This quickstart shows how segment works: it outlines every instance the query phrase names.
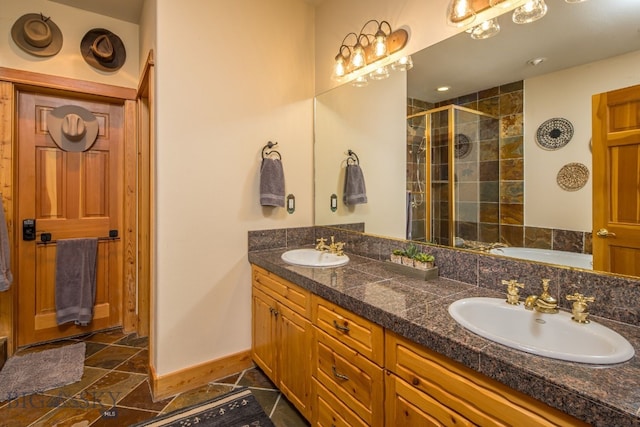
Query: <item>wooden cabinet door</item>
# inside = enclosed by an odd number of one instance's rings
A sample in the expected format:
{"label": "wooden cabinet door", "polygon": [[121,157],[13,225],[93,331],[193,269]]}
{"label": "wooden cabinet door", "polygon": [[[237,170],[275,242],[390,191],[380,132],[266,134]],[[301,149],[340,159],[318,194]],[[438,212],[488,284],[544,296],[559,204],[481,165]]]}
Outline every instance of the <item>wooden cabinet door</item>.
{"label": "wooden cabinet door", "polygon": [[276,326],[274,313],[276,309],[276,304],[275,300],[259,290],[254,285],[252,300],[252,357],[254,361],[273,382],[277,383],[276,353],[277,349],[276,336]]}
{"label": "wooden cabinet door", "polygon": [[[76,335],[96,330],[122,325],[123,286],[122,273],[122,243],[118,240],[101,240],[98,245],[96,276],[96,292],[93,319],[88,326],[78,326],[72,323],[57,325],[55,307],[55,279],[56,239],[95,237],[109,237],[111,230],[121,230],[122,224],[124,166],[122,160],[124,133],[123,106],[95,101],[86,101],[20,91],[18,95],[18,122],[17,126],[18,154],[17,181],[18,185],[17,220],[36,219],[37,240],[18,239],[18,346]],[[68,152],[59,148],[48,133],[47,116],[55,108],[64,105],[78,105],[93,113],[98,120],[99,128],[97,139],[89,150],[82,152]],[[47,244],[40,242],[40,235],[45,232],[51,235],[51,242]]]}
{"label": "wooden cabinet door", "polygon": [[597,270],[636,276],[640,276],[640,85],[596,95],[593,98],[593,223],[593,268]]}
{"label": "wooden cabinet door", "polygon": [[278,365],[279,387],[288,400],[293,403],[305,418],[310,419],[311,415],[310,401],[311,397],[311,353],[313,333],[311,323],[306,319],[284,305],[278,304]]}

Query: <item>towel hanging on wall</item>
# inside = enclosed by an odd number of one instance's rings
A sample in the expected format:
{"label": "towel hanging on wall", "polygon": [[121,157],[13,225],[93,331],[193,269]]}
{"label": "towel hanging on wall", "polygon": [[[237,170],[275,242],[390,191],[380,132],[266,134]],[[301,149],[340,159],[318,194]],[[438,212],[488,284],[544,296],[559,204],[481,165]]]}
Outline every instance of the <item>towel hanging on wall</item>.
{"label": "towel hanging on wall", "polygon": [[9,242],[7,226],[5,218],[2,196],[0,194],[0,291],[5,291],[9,289],[13,279],[10,269],[11,265],[10,260]]}
{"label": "towel hanging on wall", "polygon": [[[266,152],[265,150],[270,149],[278,143],[270,142],[262,148],[262,160],[260,172],[260,202],[262,206],[268,206],[285,207],[285,188],[283,166],[281,160],[280,152],[273,150]],[[277,158],[270,157],[277,154]]]}
{"label": "towel hanging on wall", "polygon": [[346,167],[345,176],[343,201],[345,205],[350,205],[363,204],[367,203],[366,187],[362,170],[358,164],[350,164],[348,163]]}

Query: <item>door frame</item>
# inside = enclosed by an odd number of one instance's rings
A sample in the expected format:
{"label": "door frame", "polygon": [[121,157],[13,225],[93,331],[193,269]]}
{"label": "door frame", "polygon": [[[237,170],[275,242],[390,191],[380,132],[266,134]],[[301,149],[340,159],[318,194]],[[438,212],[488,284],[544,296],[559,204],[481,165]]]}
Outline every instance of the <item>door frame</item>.
{"label": "door frame", "polygon": [[[137,173],[137,120],[136,89],[128,88],[0,67],[0,192],[4,206],[10,243],[11,254],[17,254],[18,240],[21,235],[20,222],[16,215],[16,193],[17,187],[15,181],[17,144],[16,123],[16,95],[18,90],[28,90],[44,93],[94,100],[102,100],[122,105],[124,117],[124,186],[122,243],[123,257],[123,290],[122,324],[125,332],[137,332],[138,322],[139,297],[137,291],[138,282],[137,223],[138,200]],[[0,337],[7,336],[8,355],[12,355],[17,348],[17,311],[18,305],[16,287],[19,282],[16,259],[15,255],[11,259],[11,270],[14,274],[13,284],[8,292],[0,292]],[[150,303],[148,298],[141,303]]]}

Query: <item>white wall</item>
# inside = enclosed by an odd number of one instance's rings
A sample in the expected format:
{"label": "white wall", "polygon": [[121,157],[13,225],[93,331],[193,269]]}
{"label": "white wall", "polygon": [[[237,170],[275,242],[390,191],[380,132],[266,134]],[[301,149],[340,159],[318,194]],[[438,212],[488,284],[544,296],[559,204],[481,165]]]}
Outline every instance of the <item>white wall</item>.
{"label": "white wall", "polygon": [[[46,0],[0,0],[0,66],[8,68],[35,72],[126,87],[137,87],[139,75],[138,25],[89,12]],[[51,57],[40,58],[29,54],[17,46],[11,37],[11,28],[17,19],[26,13],[41,13],[50,17],[61,30],[63,37],[63,44],[59,53]],[[83,58],[80,52],[80,44],[84,35],[93,28],[105,28],[120,36],[125,46],[127,58],[123,66],[115,72],[105,72],[91,67]]]}
{"label": "white wall", "polygon": [[[251,332],[250,271],[247,259],[247,232],[251,230],[312,225],[313,195],[312,152],[313,128],[314,33],[313,6],[300,0],[236,0],[232,2],[201,0],[184,0],[179,2],[157,1],[157,42],[156,51],[157,91],[157,245],[156,368],[159,375],[249,349]],[[296,195],[296,212],[290,216],[283,208],[262,208],[259,204],[259,174],[261,148],[270,140],[277,141],[285,169],[286,192]]]}
{"label": "white wall", "polygon": [[[391,159],[404,159],[406,155],[406,127],[405,123],[406,107],[406,72],[392,72],[390,78],[380,81],[372,81],[365,89],[346,85],[327,92],[317,97],[316,105],[315,150],[315,175],[324,179],[315,181],[315,223],[319,225],[365,222],[366,232],[405,239],[406,214],[405,209],[406,171],[405,162],[387,161]],[[347,149],[351,149],[358,155],[365,180],[368,203],[345,207],[343,199]],[[338,208],[336,212],[330,211],[330,196],[335,193],[338,197]],[[383,168],[376,167],[384,164]]]}
{"label": "white wall", "polygon": [[[592,131],[591,108],[592,95],[640,83],[640,51],[525,80],[524,114],[525,132],[525,226],[556,228],[580,231],[592,230],[592,176],[582,189],[570,192],[563,190],[557,185],[556,176],[563,165],[573,162],[583,163],[591,170],[591,153],[589,146]],[[549,151],[541,148],[535,141],[536,130],[544,121],[555,117],[563,117],[570,121],[574,128],[574,136],[564,148]]]}

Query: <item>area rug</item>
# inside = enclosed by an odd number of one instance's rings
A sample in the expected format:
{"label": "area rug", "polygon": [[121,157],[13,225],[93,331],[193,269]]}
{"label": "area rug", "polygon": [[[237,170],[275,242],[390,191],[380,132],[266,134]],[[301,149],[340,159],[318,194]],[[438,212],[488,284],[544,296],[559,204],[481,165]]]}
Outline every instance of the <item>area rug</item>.
{"label": "area rug", "polygon": [[86,346],[84,342],[55,348],[9,358],[0,372],[0,402],[15,399],[24,396],[63,386],[79,381],[83,375]]}
{"label": "area rug", "polygon": [[273,427],[273,424],[248,388],[242,388],[217,397],[211,400],[185,408],[136,424],[131,427],[178,427],[194,425],[200,427]]}

